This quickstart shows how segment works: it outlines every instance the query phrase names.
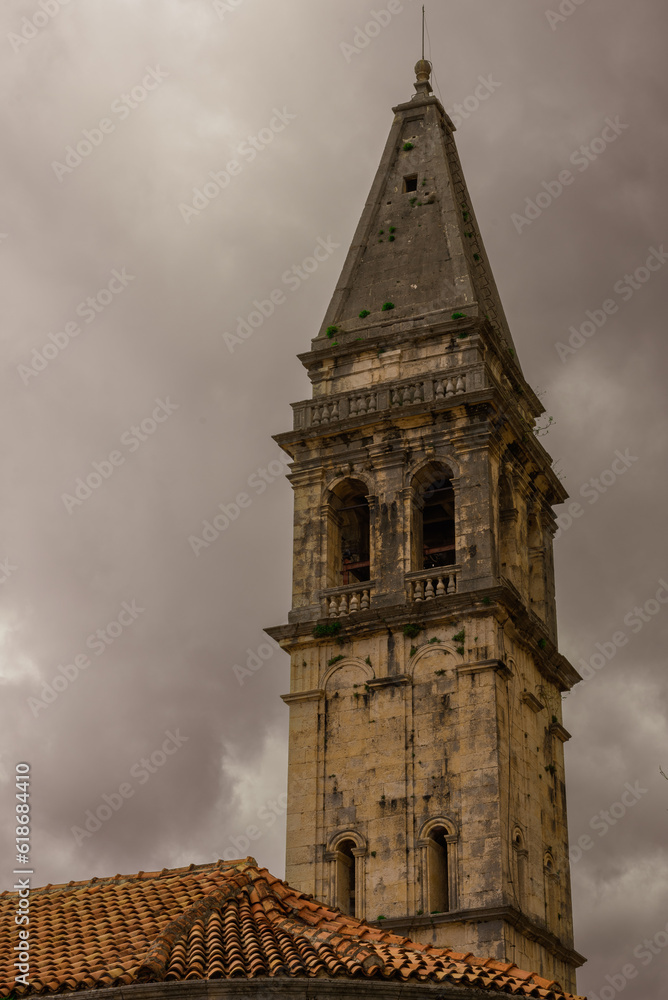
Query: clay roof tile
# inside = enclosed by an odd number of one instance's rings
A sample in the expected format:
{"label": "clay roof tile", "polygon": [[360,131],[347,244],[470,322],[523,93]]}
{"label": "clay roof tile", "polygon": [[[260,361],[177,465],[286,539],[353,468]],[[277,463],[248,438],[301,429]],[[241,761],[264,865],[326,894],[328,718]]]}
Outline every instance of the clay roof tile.
{"label": "clay roof tile", "polygon": [[[31,891],[30,985],[15,987],[12,948],[4,946],[0,955],[0,990],[19,995],[57,993],[146,982],[286,976],[296,978],[335,976],[382,978],[386,980],[447,982],[479,988],[493,993],[553,1000],[578,1000],[563,992],[558,984],[503,961],[417,943],[359,921],[294,889],[248,858],[176,869],[53,885]],[[0,893],[0,927],[13,926],[16,893]]]}

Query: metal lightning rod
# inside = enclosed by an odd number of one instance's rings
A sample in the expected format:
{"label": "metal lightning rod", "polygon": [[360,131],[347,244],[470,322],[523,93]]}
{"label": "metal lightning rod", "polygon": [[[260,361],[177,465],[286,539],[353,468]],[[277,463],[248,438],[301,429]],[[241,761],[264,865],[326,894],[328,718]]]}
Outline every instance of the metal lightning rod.
{"label": "metal lightning rod", "polygon": [[425,56],[425,7],[423,4],[422,9],[422,59],[424,62]]}

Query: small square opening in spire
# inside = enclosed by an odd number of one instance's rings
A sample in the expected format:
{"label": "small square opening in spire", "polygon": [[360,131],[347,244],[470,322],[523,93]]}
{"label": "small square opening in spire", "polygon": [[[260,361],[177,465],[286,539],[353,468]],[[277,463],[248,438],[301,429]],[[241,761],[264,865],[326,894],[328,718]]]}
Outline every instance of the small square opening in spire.
{"label": "small square opening in spire", "polygon": [[404,180],[403,191],[404,193],[417,191],[418,187],[418,176],[419,175],[415,174],[404,176]]}

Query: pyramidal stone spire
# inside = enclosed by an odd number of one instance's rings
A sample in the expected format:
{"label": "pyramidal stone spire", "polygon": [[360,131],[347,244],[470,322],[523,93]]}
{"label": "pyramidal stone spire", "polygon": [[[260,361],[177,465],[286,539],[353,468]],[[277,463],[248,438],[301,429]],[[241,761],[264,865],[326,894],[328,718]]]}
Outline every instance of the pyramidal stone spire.
{"label": "pyramidal stone spire", "polygon": [[431,94],[431,63],[423,59],[416,64],[415,97],[393,109],[395,117],[380,164],[341,275],[314,348],[336,327],[336,341],[340,346],[391,328],[408,328],[453,321],[453,316],[479,320],[494,329],[514,358],[514,346],[479,229],[453,137],[455,127],[439,100]]}

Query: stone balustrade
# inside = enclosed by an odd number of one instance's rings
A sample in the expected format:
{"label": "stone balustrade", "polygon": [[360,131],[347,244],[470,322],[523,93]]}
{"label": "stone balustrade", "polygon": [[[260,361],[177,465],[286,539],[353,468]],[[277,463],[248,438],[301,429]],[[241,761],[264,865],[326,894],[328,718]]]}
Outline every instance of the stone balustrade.
{"label": "stone balustrade", "polygon": [[424,379],[414,379],[392,387],[387,386],[355,391],[331,397],[325,397],[294,404],[294,430],[331,425],[346,419],[396,409],[420,403],[441,402],[483,388],[486,382],[483,366],[479,365],[464,371],[458,369]]}
{"label": "stone balustrade", "polygon": [[430,569],[406,574],[408,598],[409,603],[416,603],[431,600],[435,598],[457,593],[457,583],[460,567],[454,566],[437,567]]}
{"label": "stone balustrade", "polygon": [[321,592],[323,615],[330,618],[344,617],[359,611],[369,610],[372,592],[375,586],[375,581],[371,581],[328,590]]}

